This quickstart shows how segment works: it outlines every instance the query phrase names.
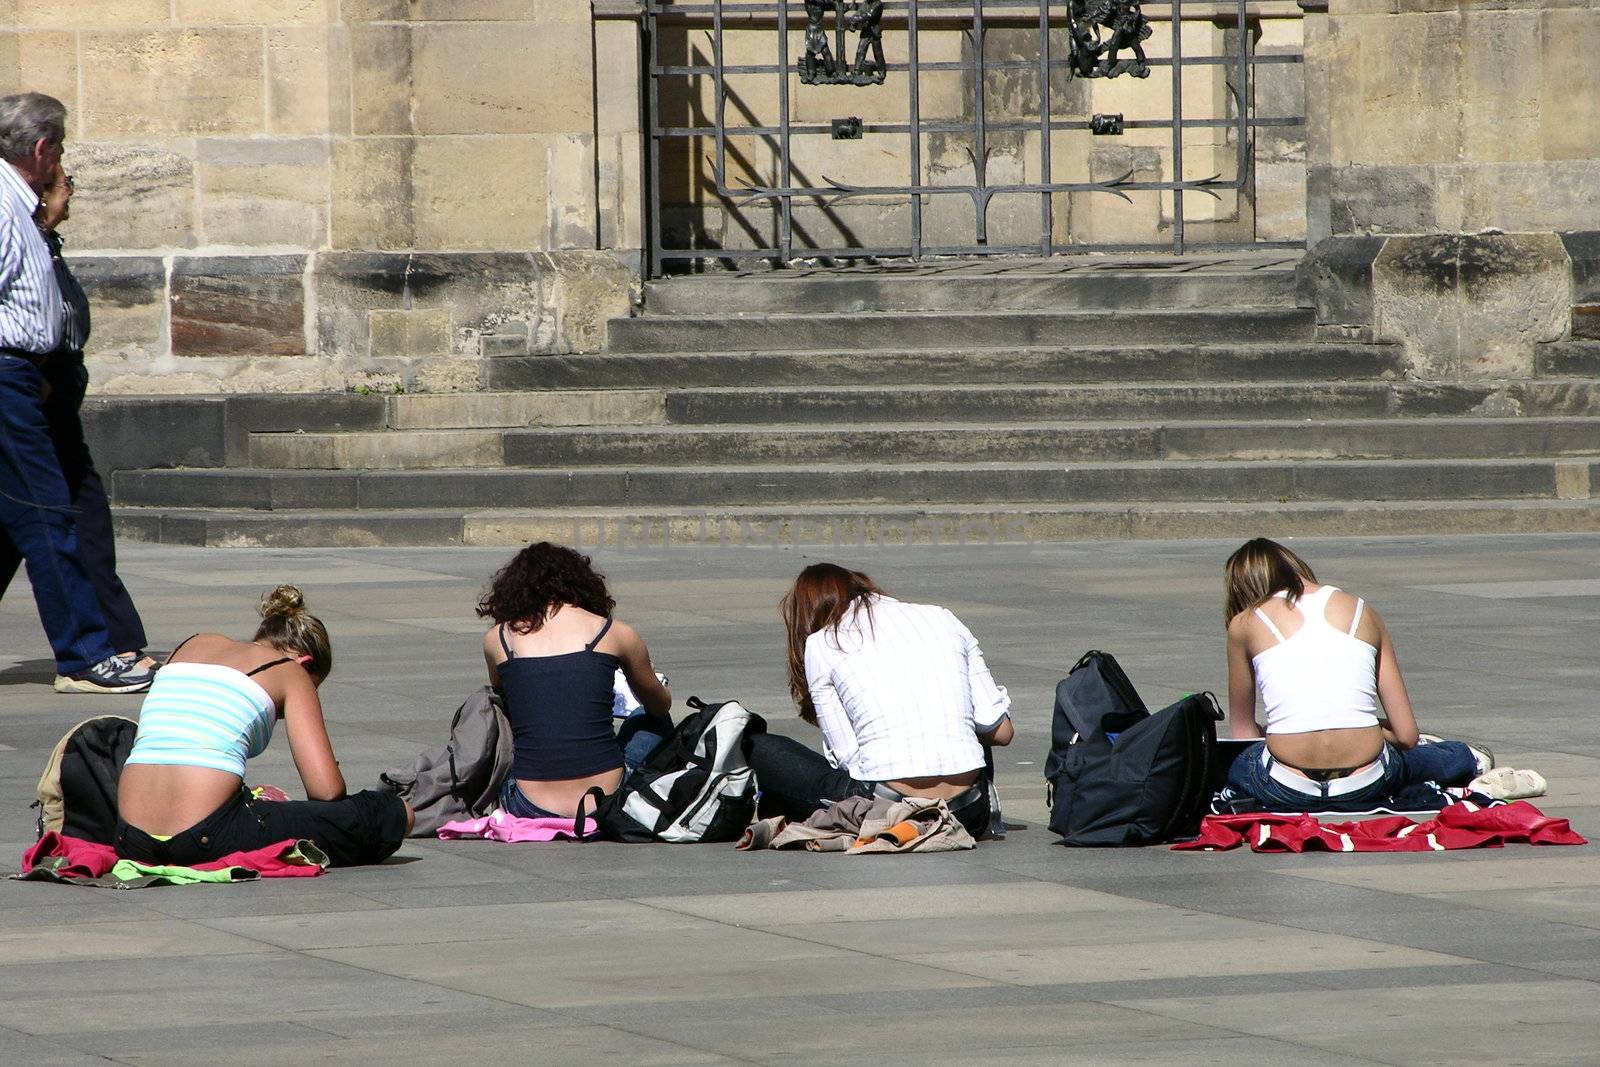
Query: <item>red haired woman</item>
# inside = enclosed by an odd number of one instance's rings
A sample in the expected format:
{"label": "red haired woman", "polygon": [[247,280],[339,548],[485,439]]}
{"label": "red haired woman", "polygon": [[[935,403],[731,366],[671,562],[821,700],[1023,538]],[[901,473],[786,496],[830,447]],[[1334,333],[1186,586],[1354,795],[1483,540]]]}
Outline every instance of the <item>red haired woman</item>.
{"label": "red haired woman", "polygon": [[994,681],[971,632],[948,610],[932,605],[904,603],[885,594],[867,575],[825,562],[804,569],[780,606],[788,634],[790,689],[804,720],[821,728],[825,756],[783,735],[754,736],[749,759],[761,789],[763,814],[803,819],[830,801],[858,795],[887,798],[927,797],[945,799],[955,817],[977,838],[989,829],[990,809],[985,770],[987,746],[1009,744],[1013,736],[1008,695]]}

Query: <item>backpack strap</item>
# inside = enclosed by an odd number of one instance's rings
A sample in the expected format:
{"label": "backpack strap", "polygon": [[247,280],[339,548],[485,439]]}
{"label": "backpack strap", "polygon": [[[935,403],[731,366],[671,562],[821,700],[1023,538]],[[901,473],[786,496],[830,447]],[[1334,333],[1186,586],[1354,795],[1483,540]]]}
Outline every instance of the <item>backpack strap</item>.
{"label": "backpack strap", "polygon": [[608,617],[599,631],[591,641],[585,646],[584,651],[593,652],[596,646],[611,628],[613,620]]}
{"label": "backpack strap", "polygon": [[[606,794],[601,787],[595,786],[587,790],[578,803],[574,819],[573,833],[576,839],[581,842],[600,837],[598,816],[600,809],[606,798]],[[596,832],[592,835],[586,833],[584,824],[585,818],[584,810],[586,803],[592,796],[595,801],[594,810],[596,818]]]}

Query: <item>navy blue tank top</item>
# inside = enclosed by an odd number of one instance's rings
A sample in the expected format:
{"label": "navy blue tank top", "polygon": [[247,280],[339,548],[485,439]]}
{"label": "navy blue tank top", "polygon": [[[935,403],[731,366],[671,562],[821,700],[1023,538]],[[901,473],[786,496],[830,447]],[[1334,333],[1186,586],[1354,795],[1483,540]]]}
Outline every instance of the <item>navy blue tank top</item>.
{"label": "navy blue tank top", "polygon": [[514,657],[501,625],[499,638],[508,657],[498,669],[515,751],[512,774],[516,779],[542,781],[580,778],[622,768],[625,762],[612,725],[614,677],[620,661],[614,656],[594,649],[608,631],[613,621],[609,619],[582,651],[550,656]]}

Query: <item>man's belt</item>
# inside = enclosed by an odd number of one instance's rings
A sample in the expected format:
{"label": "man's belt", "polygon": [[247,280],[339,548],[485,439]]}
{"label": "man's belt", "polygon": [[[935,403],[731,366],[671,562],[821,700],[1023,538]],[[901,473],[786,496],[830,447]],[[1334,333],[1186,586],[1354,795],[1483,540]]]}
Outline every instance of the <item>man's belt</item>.
{"label": "man's belt", "polygon": [[42,354],[19,348],[0,345],[0,355],[11,356],[25,360],[41,368],[45,365],[49,354]]}

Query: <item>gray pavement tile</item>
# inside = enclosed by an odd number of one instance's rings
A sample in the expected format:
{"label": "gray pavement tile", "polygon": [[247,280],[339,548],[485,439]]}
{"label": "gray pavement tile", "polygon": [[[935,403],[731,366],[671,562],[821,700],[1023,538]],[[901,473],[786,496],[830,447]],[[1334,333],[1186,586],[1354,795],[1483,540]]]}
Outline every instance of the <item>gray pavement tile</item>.
{"label": "gray pavement tile", "polygon": [[20,1064],[25,1063],[33,1067],[103,1067],[106,1059],[79,1050],[71,1044],[59,1038],[36,1037],[16,1030],[0,1027],[0,1045],[4,1050],[7,1061]]}
{"label": "gray pavement tile", "polygon": [[272,947],[262,941],[236,936],[182,920],[165,919],[19,927],[0,929],[0,968],[14,968],[38,962],[93,961],[116,961],[151,957],[173,959],[272,952]]}
{"label": "gray pavement tile", "polygon": [[[1037,1045],[1008,1043],[1003,1036],[981,1050],[939,1058],[938,1063],[955,1067],[979,1067],[997,1063],[1017,1067],[1054,1067],[1061,1064],[1121,1067],[1128,1065],[1196,1065],[1200,1067],[1278,1067],[1290,1063],[1312,1067],[1354,1067],[1395,1061],[1364,1059],[1302,1047],[1299,1043],[1230,1035],[1209,1035],[1193,1038],[1067,1043],[1050,1042]],[[874,1067],[921,1067],[927,1063],[926,1056],[875,1055],[832,1058],[772,1056],[762,1062],[774,1065],[825,1064],[859,1064]]]}
{"label": "gray pavement tile", "polygon": [[[580,935],[563,928],[475,942],[431,944],[425,953],[410,945],[316,950],[313,955],[377,972],[544,1008],[597,1003],[611,1003],[624,1015],[630,1003],[684,999],[725,1000],[806,990],[846,991],[885,988],[937,988],[984,984],[984,979],[939,967],[882,958],[807,943],[767,933],[701,922],[685,922],[681,927],[664,929],[589,930]],[[658,967],[643,964],[649,960],[663,961]]]}
{"label": "gray pavement tile", "polygon": [[485,1010],[485,1001],[472,995],[350,968],[337,963],[282,951],[242,955],[185,957],[180,965],[160,956],[120,960],[112,967],[101,961],[39,962],[23,967],[0,967],[0,1025],[34,1034],[62,1034],[136,1027],[215,1026],[285,1020],[313,1026],[319,1018],[385,1011],[401,1014],[419,1009],[476,1012]]}
{"label": "gray pavement tile", "polygon": [[1594,1013],[1600,1010],[1600,988],[1591,982],[1551,981],[1508,984],[1472,983],[1459,986],[1332,991],[1318,996],[1312,1012],[1303,993],[1255,994],[1245,997],[1223,995],[1138,1003],[1142,1010],[1269,1038],[1293,1041],[1326,1050],[1408,1063],[1445,1062],[1466,1056],[1476,1061],[1520,1064],[1593,1062]]}

